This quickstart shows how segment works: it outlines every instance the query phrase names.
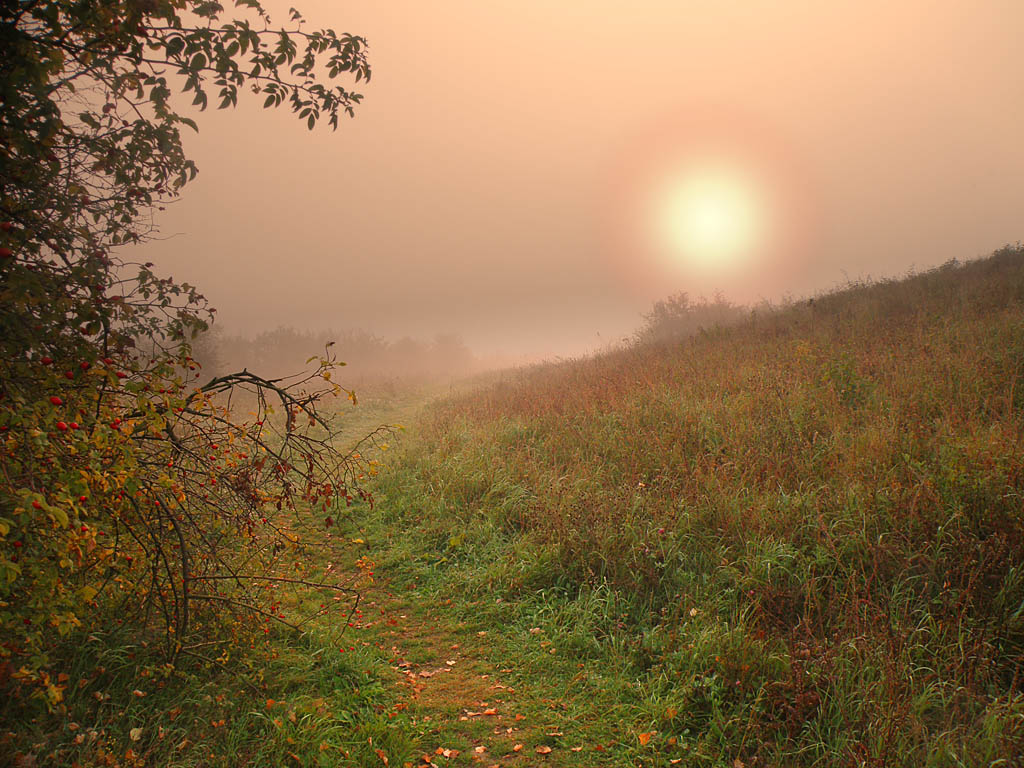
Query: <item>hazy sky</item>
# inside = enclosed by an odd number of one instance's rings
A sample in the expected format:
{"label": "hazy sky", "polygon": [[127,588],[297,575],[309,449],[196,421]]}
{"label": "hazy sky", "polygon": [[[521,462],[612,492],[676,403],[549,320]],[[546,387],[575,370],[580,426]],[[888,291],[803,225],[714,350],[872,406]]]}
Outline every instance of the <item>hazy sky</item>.
{"label": "hazy sky", "polygon": [[310,133],[286,111],[262,111],[253,97],[234,111],[207,111],[187,146],[201,174],[159,221],[166,239],[143,247],[164,273],[198,284],[217,307],[225,331],[250,333],[284,324],[302,328],[364,328],[390,337],[459,332],[476,351],[541,355],[572,354],[631,333],[653,300],[684,289],[696,295],[719,289],[739,301],[806,295],[853,277],[894,275],[984,253],[1024,238],[1024,81],[1019,40],[1024,21],[1022,0],[521,0],[396,0],[358,3],[333,0],[268,0],[275,21],[285,21],[288,5],[297,5],[312,27],[325,26],[367,36],[374,73],[355,119]]}

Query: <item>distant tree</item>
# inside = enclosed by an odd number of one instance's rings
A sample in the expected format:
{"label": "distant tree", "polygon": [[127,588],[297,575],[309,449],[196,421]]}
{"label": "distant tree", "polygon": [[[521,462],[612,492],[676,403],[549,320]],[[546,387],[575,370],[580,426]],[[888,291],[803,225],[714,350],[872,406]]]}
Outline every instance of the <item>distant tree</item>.
{"label": "distant tree", "polygon": [[720,293],[716,293],[711,301],[703,297],[693,302],[686,292],[679,292],[655,303],[650,312],[644,315],[644,324],[636,334],[636,339],[642,343],[671,341],[693,335],[703,330],[734,324],[744,318],[749,313],[746,308],[732,303]]}
{"label": "distant tree", "polygon": [[[131,263],[128,246],[154,232],[153,213],[178,195],[197,170],[182,148],[180,129],[197,127],[178,107],[177,89],[202,110],[213,95],[220,109],[235,106],[242,91],[253,91],[267,108],[287,105],[310,129],[323,119],[334,128],[362,97],[325,81],[344,74],[357,82],[370,77],[364,39],[330,30],[309,31],[294,9],[287,28],[275,27],[258,0],[235,0],[236,15],[208,0],[1,0],[0,5],[0,537],[0,661],[56,704],[63,695],[51,652],[56,639],[88,624],[95,612],[116,605],[119,618],[148,633],[161,630],[172,659],[190,652],[198,635],[226,621],[249,627],[267,613],[263,579],[298,542],[273,512],[291,507],[321,513],[352,500],[353,484],[366,465],[333,453],[331,427],[316,406],[322,395],[345,392],[330,378],[335,362],[328,350],[312,373],[295,380],[268,380],[247,372],[203,378],[189,349],[192,337],[205,328],[212,312],[196,288],[155,274],[151,264]],[[251,390],[258,409],[238,422],[218,397],[240,387]]]}

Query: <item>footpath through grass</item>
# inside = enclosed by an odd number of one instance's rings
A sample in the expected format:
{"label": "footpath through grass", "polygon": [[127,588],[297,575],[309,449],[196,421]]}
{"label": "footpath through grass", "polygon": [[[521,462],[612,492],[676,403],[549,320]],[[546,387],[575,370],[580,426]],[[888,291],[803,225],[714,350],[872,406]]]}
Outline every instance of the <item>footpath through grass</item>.
{"label": "footpath through grass", "polygon": [[[1009,248],[984,261],[948,266],[902,281],[861,285],[676,343],[634,347],[593,359],[538,368],[435,407],[378,485],[379,507],[361,533],[406,613],[432,605],[434,626],[444,617],[451,645],[477,643],[488,674],[516,690],[508,713],[522,714],[520,741],[529,760],[568,765],[809,766],[1017,766],[1024,751],[1024,268],[1024,250]],[[442,742],[462,733],[453,707],[429,713]]]}
{"label": "footpath through grass", "polygon": [[[176,673],[145,662],[147,649],[119,647],[94,631],[75,650],[82,674],[65,685],[67,716],[57,720],[25,702],[6,702],[0,756],[13,765],[238,766],[726,766],[961,767],[1022,765],[1024,736],[1024,252],[1019,247],[966,266],[952,265],[904,281],[860,286],[674,343],[631,347],[602,357],[533,369],[424,408],[411,400],[365,416],[373,422],[415,422],[374,483],[375,506],[356,505],[326,530],[308,530],[309,572],[329,573],[361,592],[356,612],[332,610],[296,634],[270,630],[264,647],[211,646],[207,662]],[[320,596],[296,594],[281,605],[316,609]]]}

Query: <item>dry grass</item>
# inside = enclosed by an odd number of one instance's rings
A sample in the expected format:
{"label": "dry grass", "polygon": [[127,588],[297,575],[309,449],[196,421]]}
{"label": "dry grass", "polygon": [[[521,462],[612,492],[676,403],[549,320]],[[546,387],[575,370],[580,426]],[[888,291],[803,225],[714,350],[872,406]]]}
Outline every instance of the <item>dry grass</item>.
{"label": "dry grass", "polygon": [[[387,481],[395,518],[419,527],[422,549],[444,554],[448,577],[469,591],[494,590],[527,606],[560,594],[575,618],[559,630],[579,652],[627,655],[655,719],[672,710],[668,723],[699,765],[740,758],[746,765],[1012,765],[1024,747],[1024,386],[1024,249],[1007,248],[984,260],[940,268],[899,281],[857,285],[673,343],[632,346],[597,358],[539,367],[450,402],[437,411],[403,470]],[[576,610],[602,589],[613,597],[593,610]]]}

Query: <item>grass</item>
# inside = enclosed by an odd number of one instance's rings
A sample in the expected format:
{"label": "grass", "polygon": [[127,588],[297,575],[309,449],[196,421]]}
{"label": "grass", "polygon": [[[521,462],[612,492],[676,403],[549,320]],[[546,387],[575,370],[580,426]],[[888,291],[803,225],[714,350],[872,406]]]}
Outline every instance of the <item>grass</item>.
{"label": "grass", "polygon": [[[859,285],[670,344],[634,346],[597,358],[541,367],[437,407],[380,486],[381,516],[366,523],[380,540],[384,571],[416,583],[420,600],[451,596],[455,614],[504,635],[494,662],[521,670],[523,682],[562,700],[592,742],[617,741],[608,765],[637,760],[657,766],[685,758],[687,765],[1010,765],[1024,752],[1024,694],[1020,692],[1024,642],[1024,385],[1024,251],[1010,248],[982,261],[951,265],[900,281]],[[550,645],[527,642],[536,627]]]}
{"label": "grass", "polygon": [[361,611],[350,629],[319,620],[305,634],[271,633],[266,644],[168,674],[142,649],[86,633],[73,651],[79,674],[67,683],[66,716],[56,719],[31,702],[6,702],[0,752],[16,764],[104,765],[583,766],[1014,766],[1024,748],[1024,330],[1024,250],[1009,247],[987,259],[876,284],[861,284],[676,341],[633,345],[603,356],[512,373],[419,410],[417,398],[353,413],[353,436],[372,421],[414,423],[374,484],[375,506],[358,505],[313,547],[313,564],[329,561],[361,584]]}

